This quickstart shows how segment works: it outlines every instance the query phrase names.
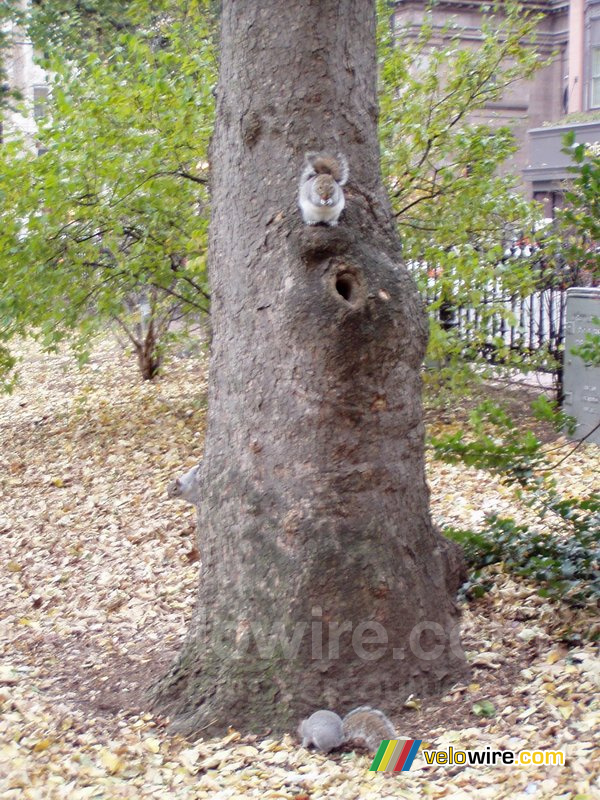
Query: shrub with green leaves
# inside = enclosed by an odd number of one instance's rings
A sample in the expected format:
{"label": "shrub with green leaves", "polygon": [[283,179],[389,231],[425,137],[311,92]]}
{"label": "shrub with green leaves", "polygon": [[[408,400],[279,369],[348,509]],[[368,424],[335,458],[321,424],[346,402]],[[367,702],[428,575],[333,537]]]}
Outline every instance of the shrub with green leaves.
{"label": "shrub with green leaves", "polygon": [[[157,371],[173,323],[190,314],[205,315],[209,306],[206,266],[208,212],[207,149],[212,128],[216,66],[212,19],[201,0],[187,5],[184,14],[174,2],[163,1],[134,28],[123,24],[121,32],[112,34],[110,51],[80,53],[77,62],[68,62],[56,55],[50,58],[51,92],[46,118],[39,123],[39,154],[15,135],[0,148],[0,342],[8,343],[14,335],[36,335],[46,349],[53,349],[63,338],[75,338],[82,353],[89,338],[111,321],[125,334],[137,353],[143,376],[150,379]],[[0,367],[10,367],[10,359],[3,358]]]}
{"label": "shrub with green leaves", "polygon": [[540,585],[539,595],[563,599],[575,605],[595,604],[600,598],[600,495],[595,494],[585,499],[564,498],[555,504],[555,509],[572,528],[571,532],[533,529],[516,523],[514,519],[488,516],[482,531],[477,531],[446,528],[444,533],[462,546],[468,564],[472,572],[462,591],[465,597],[478,597],[485,591],[489,583],[481,569],[495,563],[502,563],[506,571],[531,579]]}
{"label": "shrub with green leaves", "polygon": [[[504,409],[489,400],[478,406],[471,415],[469,430],[432,438],[431,442],[436,458],[451,463],[461,463],[497,474],[505,484],[516,486],[520,498],[537,513],[540,523],[536,527],[520,524],[513,519],[489,515],[481,531],[446,529],[445,534],[462,545],[467,562],[473,572],[463,591],[468,596],[477,596],[486,590],[486,581],[480,570],[489,565],[501,562],[506,570],[531,579],[540,584],[540,593],[578,604],[595,603],[600,597],[600,494],[594,493],[584,499],[559,494],[552,472],[553,467],[547,458],[542,444],[532,431],[522,432]],[[543,396],[533,404],[534,417],[553,422],[560,430],[567,426],[572,430],[573,421]]]}
{"label": "shrub with green leaves", "polygon": [[[469,466],[490,471],[500,476],[503,482],[510,484],[516,483],[528,490],[548,482],[550,467],[544,454],[542,444],[533,431],[522,431],[502,406],[490,401],[484,401],[469,414],[469,430],[461,430],[443,437],[432,437],[430,443],[437,458],[450,463],[463,463]],[[575,421],[544,396],[540,396],[532,405],[533,417],[551,423],[560,430],[565,429],[570,433],[574,431]]]}
{"label": "shrub with green leaves", "polygon": [[[580,357],[584,362],[588,366],[596,367],[600,366],[600,332],[596,333],[594,332],[586,331],[582,344],[574,347],[570,350],[572,354]],[[600,328],[600,318],[593,317],[592,322]]]}
{"label": "shrub with green leaves", "polygon": [[[544,258],[558,276],[566,277],[570,286],[600,286],[600,145],[596,143],[592,145],[575,141],[575,133],[572,129],[563,138],[563,153],[570,157],[572,162],[568,168],[572,178],[565,183],[564,206],[558,210],[551,233],[547,236],[544,245]],[[598,331],[586,331],[582,344],[571,349],[573,354],[580,357],[589,366],[600,366],[600,318],[596,317],[592,320]]]}

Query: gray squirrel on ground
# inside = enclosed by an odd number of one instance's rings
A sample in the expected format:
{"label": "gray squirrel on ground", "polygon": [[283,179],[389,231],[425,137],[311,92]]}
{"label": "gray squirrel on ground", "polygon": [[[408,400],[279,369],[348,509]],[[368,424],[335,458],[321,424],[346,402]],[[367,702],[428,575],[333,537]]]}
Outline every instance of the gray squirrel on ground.
{"label": "gray squirrel on ground", "polygon": [[347,181],[349,174],[347,160],[341,153],[334,157],[325,153],[307,153],[305,166],[300,179],[298,204],[301,210],[303,221],[310,226],[322,222],[331,226],[336,226],[340,215],[345,205],[345,199],[342,187]]}
{"label": "gray squirrel on ground", "polygon": [[383,739],[397,739],[397,734],[392,723],[382,711],[366,706],[361,706],[350,711],[343,719],[336,713],[328,710],[318,710],[300,723],[298,734],[302,741],[302,746],[306,748],[312,745],[319,751],[328,752],[344,744],[352,742],[365,748],[371,752],[376,752]]}
{"label": "gray squirrel on ground", "polygon": [[167,494],[169,498],[177,498],[188,502],[196,506],[200,504],[201,498],[199,480],[202,463],[200,462],[185,473],[171,482],[167,488]]}

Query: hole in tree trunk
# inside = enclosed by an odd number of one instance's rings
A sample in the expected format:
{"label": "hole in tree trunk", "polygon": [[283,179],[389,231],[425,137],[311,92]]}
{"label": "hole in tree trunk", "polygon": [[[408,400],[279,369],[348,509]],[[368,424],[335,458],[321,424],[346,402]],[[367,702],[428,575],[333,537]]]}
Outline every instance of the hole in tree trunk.
{"label": "hole in tree trunk", "polygon": [[335,286],[336,290],[341,297],[351,304],[355,298],[355,282],[352,276],[348,273],[342,273],[337,276]]}
{"label": "hole in tree trunk", "polygon": [[364,306],[367,299],[365,283],[361,268],[350,263],[344,262],[333,263],[333,266],[328,276],[329,291],[345,306],[346,310],[352,309],[357,310]]}

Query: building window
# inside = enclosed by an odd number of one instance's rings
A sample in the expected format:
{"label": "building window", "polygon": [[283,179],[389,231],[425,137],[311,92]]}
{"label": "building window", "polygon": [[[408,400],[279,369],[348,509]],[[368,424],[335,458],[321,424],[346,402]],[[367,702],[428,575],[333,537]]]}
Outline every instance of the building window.
{"label": "building window", "polygon": [[34,119],[37,121],[41,119],[45,116],[49,90],[47,85],[38,85],[33,87],[33,107]]}
{"label": "building window", "polygon": [[600,45],[591,47],[591,89],[590,106],[593,108],[600,107]]}

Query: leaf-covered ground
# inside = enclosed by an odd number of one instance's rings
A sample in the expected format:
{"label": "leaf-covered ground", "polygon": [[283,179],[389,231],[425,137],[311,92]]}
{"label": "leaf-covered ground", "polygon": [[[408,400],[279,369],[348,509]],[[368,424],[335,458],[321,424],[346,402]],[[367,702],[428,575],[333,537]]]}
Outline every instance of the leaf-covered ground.
{"label": "leaf-covered ground", "polygon": [[[417,757],[410,772],[393,775],[369,773],[370,757],[344,752],[326,757],[303,750],[292,735],[279,739],[244,737],[234,730],[225,739],[189,742],[170,735],[163,721],[146,712],[144,692],[176,654],[192,610],[198,571],[192,507],[166,499],[167,481],[196,462],[202,451],[206,382],[203,358],[176,358],[166,376],[153,385],[140,383],[133,363],[106,341],[83,372],[75,369],[69,355],[43,356],[30,344],[23,344],[22,384],[12,397],[0,398],[0,613],[0,796],[5,800],[115,800],[119,798],[297,798],[491,798],[573,800],[600,797],[600,664],[590,638],[578,639],[599,625],[592,615],[541,599],[530,584],[515,581],[497,570],[492,592],[464,609],[464,641],[473,670],[470,682],[437,699],[412,698],[401,718],[394,719],[401,737],[424,739],[430,747],[563,750],[566,767],[433,767]],[[437,523],[477,527],[486,512],[516,513],[512,493],[485,474],[435,463],[429,465],[433,513]],[[591,444],[581,448],[559,467],[562,485],[575,493],[588,493],[598,481],[599,449]],[[477,716],[483,708],[494,716]]]}

